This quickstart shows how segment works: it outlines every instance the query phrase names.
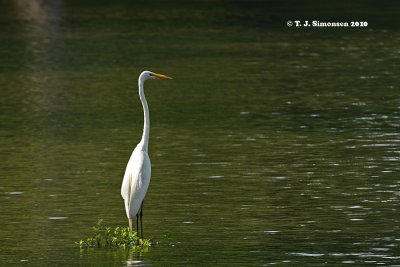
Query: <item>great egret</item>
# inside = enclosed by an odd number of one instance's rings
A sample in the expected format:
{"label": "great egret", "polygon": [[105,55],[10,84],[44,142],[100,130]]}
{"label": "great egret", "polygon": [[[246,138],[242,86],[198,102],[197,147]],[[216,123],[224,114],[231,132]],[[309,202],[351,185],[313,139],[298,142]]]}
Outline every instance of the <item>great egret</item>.
{"label": "great egret", "polygon": [[142,139],[141,140],[133,151],[127,165],[124,176],[121,189],[121,194],[124,200],[126,213],[129,223],[129,228],[132,232],[132,219],[136,216],[137,231],[139,231],[139,216],[140,218],[141,235],[143,240],[142,218],[143,214],[143,202],[150,182],[151,174],[151,164],[148,152],[150,122],[148,105],[144,93],[144,82],[149,79],[155,79],[159,78],[168,79],[173,79],[163,74],[159,74],[148,71],[143,71],[140,75],[138,80],[139,96],[143,107],[144,115],[144,123]]}

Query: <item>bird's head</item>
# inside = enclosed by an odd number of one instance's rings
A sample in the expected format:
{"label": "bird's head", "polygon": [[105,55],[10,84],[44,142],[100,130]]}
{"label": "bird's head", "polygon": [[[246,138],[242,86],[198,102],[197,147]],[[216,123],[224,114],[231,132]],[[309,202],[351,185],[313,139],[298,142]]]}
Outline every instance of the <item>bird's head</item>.
{"label": "bird's head", "polygon": [[149,79],[172,79],[171,77],[161,74],[156,73],[149,71],[144,71],[140,74],[139,79],[139,80],[143,81],[143,82]]}

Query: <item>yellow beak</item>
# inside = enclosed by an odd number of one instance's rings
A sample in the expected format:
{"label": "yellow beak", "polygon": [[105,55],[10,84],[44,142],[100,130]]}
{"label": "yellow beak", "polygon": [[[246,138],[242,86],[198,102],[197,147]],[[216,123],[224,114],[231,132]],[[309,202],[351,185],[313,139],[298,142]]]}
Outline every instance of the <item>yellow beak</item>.
{"label": "yellow beak", "polygon": [[153,75],[158,78],[169,79],[173,79],[173,78],[162,74],[154,73]]}

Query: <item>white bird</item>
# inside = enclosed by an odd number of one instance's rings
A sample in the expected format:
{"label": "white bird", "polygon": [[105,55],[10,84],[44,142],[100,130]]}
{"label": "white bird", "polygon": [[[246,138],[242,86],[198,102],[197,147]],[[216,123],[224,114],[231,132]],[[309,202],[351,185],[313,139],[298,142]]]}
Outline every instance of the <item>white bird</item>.
{"label": "white bird", "polygon": [[138,80],[139,96],[143,107],[144,115],[144,123],[142,139],[141,140],[133,151],[127,165],[122,183],[121,192],[122,198],[124,199],[126,214],[129,221],[129,227],[132,232],[132,219],[136,216],[137,231],[139,231],[139,216],[140,220],[142,239],[143,239],[142,219],[143,213],[143,201],[149,186],[151,175],[151,164],[148,152],[150,122],[148,105],[144,93],[144,82],[149,79],[155,79],[159,78],[168,79],[173,79],[163,74],[159,74],[148,71],[143,71],[140,75]]}

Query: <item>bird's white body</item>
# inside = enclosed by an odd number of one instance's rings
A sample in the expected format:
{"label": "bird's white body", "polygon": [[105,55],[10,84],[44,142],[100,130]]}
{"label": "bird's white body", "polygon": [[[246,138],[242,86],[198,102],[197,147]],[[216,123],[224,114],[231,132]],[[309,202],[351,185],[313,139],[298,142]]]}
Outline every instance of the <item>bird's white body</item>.
{"label": "bird's white body", "polygon": [[[143,71],[138,79],[139,95],[143,107],[144,117],[144,123],[142,139],[133,151],[126,168],[122,184],[121,191],[122,198],[124,199],[125,208],[127,217],[128,217],[130,230],[132,230],[132,219],[136,216],[138,220],[140,209],[140,220],[142,220],[143,201],[149,186],[151,177],[151,164],[148,152],[150,121],[148,105],[144,93],[144,82],[149,79],[163,78],[172,79],[167,76],[147,71]],[[142,237],[143,235],[143,228],[142,230]]]}
{"label": "bird's white body", "polygon": [[140,142],[133,151],[129,161],[127,165],[121,189],[121,194],[124,200],[126,213],[128,219],[133,219],[138,213],[142,203],[144,199],[149,186],[151,177],[151,164],[150,159],[148,153],[144,148],[142,142]]}

